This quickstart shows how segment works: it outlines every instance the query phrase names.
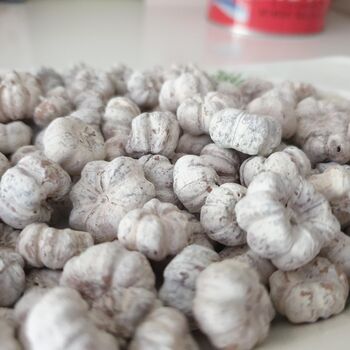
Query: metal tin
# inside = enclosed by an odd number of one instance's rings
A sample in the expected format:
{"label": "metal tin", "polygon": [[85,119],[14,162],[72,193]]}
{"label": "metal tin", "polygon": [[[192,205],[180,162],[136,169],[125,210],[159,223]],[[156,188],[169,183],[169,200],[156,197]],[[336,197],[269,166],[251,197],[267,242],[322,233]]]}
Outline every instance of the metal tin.
{"label": "metal tin", "polygon": [[308,34],[320,32],[324,27],[324,21],[330,4],[330,0],[211,0],[209,7],[208,16],[210,20],[223,25],[229,26],[238,31],[251,32],[264,32],[280,34]]}

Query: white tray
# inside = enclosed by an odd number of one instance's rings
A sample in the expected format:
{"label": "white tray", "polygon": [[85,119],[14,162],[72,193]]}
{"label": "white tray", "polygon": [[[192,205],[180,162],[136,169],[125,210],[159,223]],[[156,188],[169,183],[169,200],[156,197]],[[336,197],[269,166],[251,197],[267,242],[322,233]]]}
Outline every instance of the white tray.
{"label": "white tray", "polygon": [[[275,81],[283,80],[302,81],[311,83],[325,91],[334,92],[350,98],[350,57],[331,57],[326,58],[307,60],[244,66],[237,66],[231,69],[221,67],[220,69],[236,72],[242,72],[244,76],[257,76]],[[263,344],[255,349],[264,350],[350,350],[350,305],[346,310],[341,314],[332,318],[309,325],[292,325],[281,318],[273,322],[269,336]],[[201,349],[212,349],[207,345],[201,344]]]}
{"label": "white tray", "polygon": [[251,65],[238,65],[234,67],[213,67],[215,68],[228,71],[241,72],[247,76],[256,76],[274,81],[287,80],[308,82],[318,87],[323,90],[338,93],[344,96],[350,97],[350,57],[343,56],[337,57],[328,57],[316,59],[280,62]]}

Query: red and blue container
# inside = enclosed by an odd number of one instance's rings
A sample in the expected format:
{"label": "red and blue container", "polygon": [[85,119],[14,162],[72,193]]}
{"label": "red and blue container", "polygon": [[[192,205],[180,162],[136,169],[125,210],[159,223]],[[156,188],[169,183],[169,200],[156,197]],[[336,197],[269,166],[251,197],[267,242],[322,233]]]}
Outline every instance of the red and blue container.
{"label": "red and blue container", "polygon": [[209,7],[208,15],[209,19],[217,23],[231,27],[240,31],[253,32],[263,32],[279,34],[307,34],[316,33],[322,31],[324,27],[325,18],[330,4],[330,0],[211,0]]}

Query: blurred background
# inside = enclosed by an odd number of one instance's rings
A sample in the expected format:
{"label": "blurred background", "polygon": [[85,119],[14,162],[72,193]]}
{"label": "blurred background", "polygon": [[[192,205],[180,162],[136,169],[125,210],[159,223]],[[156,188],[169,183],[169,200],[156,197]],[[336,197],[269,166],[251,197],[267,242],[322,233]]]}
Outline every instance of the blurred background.
{"label": "blurred background", "polygon": [[[292,35],[266,34],[249,31],[245,34],[238,33],[230,26],[225,26],[209,21],[207,17],[209,3],[204,0],[60,0],[28,0],[26,1],[0,1],[0,67],[26,69],[42,64],[51,65],[60,68],[77,61],[83,60],[97,67],[105,67],[116,61],[124,62],[135,68],[144,68],[156,64],[166,64],[191,61],[196,62],[205,68],[228,67],[250,63],[279,61],[320,57],[350,55],[350,0],[333,1],[326,19],[325,29],[321,33],[309,35]],[[216,1],[225,7],[233,0]]]}

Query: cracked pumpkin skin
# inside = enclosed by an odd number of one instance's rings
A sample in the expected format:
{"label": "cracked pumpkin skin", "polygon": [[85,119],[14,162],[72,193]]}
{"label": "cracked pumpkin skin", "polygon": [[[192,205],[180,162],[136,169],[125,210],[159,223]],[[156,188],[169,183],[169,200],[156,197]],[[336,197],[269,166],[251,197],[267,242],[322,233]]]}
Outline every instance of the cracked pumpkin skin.
{"label": "cracked pumpkin skin", "polygon": [[320,250],[332,240],[340,229],[339,222],[332,213],[330,205],[324,196],[316,191],[312,184],[300,177],[298,181],[291,182],[288,178],[272,172],[263,172],[254,178],[248,187],[246,196],[236,204],[235,209],[239,226],[247,232],[247,242],[250,248],[261,257],[270,259],[275,266],[284,271],[292,270],[300,267],[309,262],[319,254]]}
{"label": "cracked pumpkin skin", "polygon": [[248,113],[239,109],[229,108],[215,113],[210,122],[209,133],[213,141],[219,146],[225,148],[231,148],[249,155],[259,155],[266,156],[272,153],[274,149],[281,143],[282,131],[281,124],[272,117]]}
{"label": "cracked pumpkin skin", "polygon": [[142,168],[138,161],[127,157],[118,157],[110,162],[102,161],[97,161],[89,162],[82,171],[80,180],[74,185],[70,193],[70,198],[72,202],[73,206],[70,216],[70,224],[73,229],[90,232],[97,243],[114,240],[117,236],[119,223],[123,216],[131,210],[142,207],[147,201],[155,197],[155,190],[154,185],[145,178]]}
{"label": "cracked pumpkin skin", "polygon": [[96,245],[89,248],[80,255],[69,260],[64,267],[60,284],[76,289],[89,303],[91,307],[91,316],[96,324],[101,328],[124,338],[129,338],[133,333],[136,326],[151,309],[156,301],[155,277],[149,262],[144,255],[138,252],[126,250],[117,240]]}
{"label": "cracked pumpkin skin", "polygon": [[0,84],[0,123],[6,123],[12,121],[26,119],[32,117],[35,108],[38,104],[40,100],[39,99],[42,94],[42,90],[39,82],[36,77],[29,73],[13,71],[9,71],[2,78]]}
{"label": "cracked pumpkin skin", "polygon": [[33,133],[32,129],[24,123],[20,121],[16,121],[6,124],[0,124],[0,152],[8,155],[14,153],[18,149],[23,146],[29,145],[31,141]]}
{"label": "cracked pumpkin skin", "polygon": [[99,160],[103,160],[105,157],[105,153],[104,140],[102,134],[91,126],[76,118],[72,117],[64,117],[56,119],[47,127],[43,137],[43,153],[50,159],[61,165],[70,175],[79,175],[84,166],[90,161]]}
{"label": "cracked pumpkin skin", "polygon": [[299,176],[307,178],[312,173],[311,164],[305,153],[296,147],[294,146],[288,146],[280,151],[275,152],[267,157],[257,156],[246,159],[242,164],[240,168],[240,178],[241,182],[244,186],[248,186],[256,176],[265,171],[275,172],[276,173],[286,177],[292,181],[298,181]]}
{"label": "cracked pumpkin skin", "polygon": [[135,335],[129,347],[129,350],[153,350],[157,349],[178,350],[200,350],[190,333],[186,318],[182,313],[175,309],[170,307],[159,307],[148,314],[144,321],[140,324],[136,330]]}
{"label": "cracked pumpkin skin", "polygon": [[212,166],[219,176],[221,183],[231,183],[239,181],[239,176],[240,160],[238,154],[235,150],[221,148],[212,142],[201,149],[200,157],[208,163],[208,165]]}
{"label": "cracked pumpkin skin", "polygon": [[212,142],[209,135],[203,135],[195,136],[187,133],[183,133],[179,139],[179,141],[176,149],[176,153],[180,153],[194,155],[200,155],[200,153],[204,147]]}
{"label": "cracked pumpkin skin", "polygon": [[2,349],[7,350],[20,350],[23,348],[22,347],[16,336],[16,327],[15,323],[10,320],[3,318],[0,317],[0,333],[1,345]]}
{"label": "cracked pumpkin skin", "polygon": [[79,254],[86,249],[94,244],[93,238],[88,232],[80,231],[75,231],[68,228],[60,230],[50,227],[43,223],[34,223],[25,227],[20,234],[17,241],[17,250],[25,260],[28,265],[35,267],[47,267],[54,270],[63,268],[66,262],[72,257]]}
{"label": "cracked pumpkin skin", "polygon": [[232,107],[238,107],[237,102],[230,96],[226,94],[218,92],[208,92],[204,97],[199,94],[197,94],[183,101],[179,106],[176,113],[180,125],[183,131],[195,136],[209,133],[209,127],[212,116],[220,110]]}
{"label": "cracked pumpkin skin", "polygon": [[271,298],[276,308],[279,313],[286,316],[291,323],[312,323],[320,319],[328,318],[343,311],[349,291],[347,276],[342,270],[325,258],[319,256],[311,262],[293,271],[284,272],[282,271],[277,271],[272,274],[270,278],[270,288]]}
{"label": "cracked pumpkin skin", "polygon": [[221,183],[218,175],[215,170],[206,163],[201,157],[192,155],[186,155],[177,160],[174,166],[174,192],[182,203],[190,213],[199,213],[209,193]]}
{"label": "cracked pumpkin skin", "polygon": [[162,202],[157,199],[151,199],[141,208],[130,211],[124,216],[120,222],[118,230],[118,239],[127,249],[139,251],[151,260],[159,261],[163,260],[166,256],[178,254],[182,249],[188,245],[197,229],[196,220],[192,215],[185,211],[177,209],[178,207],[170,203],[166,203]]}
{"label": "cracked pumpkin skin", "polygon": [[176,119],[175,115],[167,111],[165,112],[159,112],[143,113],[133,118],[131,125],[131,129],[125,149],[127,153],[138,158],[143,155],[148,154],[158,154],[170,157],[175,151],[178,141],[180,133],[180,128]]}
{"label": "cracked pumpkin skin", "polygon": [[88,349],[95,350],[101,349],[108,350],[118,350],[119,347],[116,339],[109,334],[97,328],[89,318],[88,304],[82,298],[79,293],[72,289],[63,287],[56,287],[44,295],[40,301],[30,310],[25,323],[23,332],[29,348],[40,350],[45,350],[49,349],[54,350],[84,350]]}
{"label": "cracked pumpkin skin", "polygon": [[167,110],[175,113],[180,104],[189,98],[198,93],[203,96],[209,92],[214,90],[214,85],[210,78],[206,73],[196,68],[191,70],[191,72],[185,72],[181,73],[176,77],[165,81],[160,90],[159,97],[159,103],[162,110]]}
{"label": "cracked pumpkin skin", "polygon": [[30,224],[36,222],[49,222],[53,210],[48,201],[59,201],[70,191],[71,180],[68,174],[56,163],[39,154],[27,155],[19,161],[16,166],[12,167],[2,176],[0,186],[0,216],[3,221],[12,227],[21,229]]}
{"label": "cracked pumpkin skin", "polygon": [[335,104],[321,100],[316,100],[313,96],[301,101],[297,107],[298,123],[298,127],[293,139],[294,143],[302,149],[307,155],[312,163],[314,164],[326,161],[335,161],[341,164],[347,163],[350,159],[350,143],[349,139],[350,131],[350,119],[348,111],[344,111],[338,108]]}
{"label": "cracked pumpkin skin", "polygon": [[164,282],[159,291],[159,297],[164,303],[181,311],[187,316],[191,318],[193,317],[192,311],[193,301],[195,295],[196,283],[198,277],[203,270],[212,263],[220,260],[219,255],[211,249],[196,244],[192,244],[183,249],[166,267],[163,274],[164,276]]}
{"label": "cracked pumpkin skin", "polygon": [[18,253],[4,248],[0,250],[0,287],[1,291],[0,300],[0,306],[4,306],[9,307],[13,305],[18,299],[24,290],[25,284],[24,261],[22,257]]}
{"label": "cracked pumpkin skin", "polygon": [[193,308],[193,313],[201,331],[207,335],[214,346],[221,349],[249,350],[262,342],[267,336],[269,331],[270,323],[275,316],[275,312],[268,294],[264,286],[260,283],[257,273],[246,264],[233,259],[230,259],[219,262],[211,263],[199,276],[197,280]]}
{"label": "cracked pumpkin skin", "polygon": [[226,247],[218,253],[221,260],[231,259],[235,259],[242,262],[247,264],[256,271],[259,276],[260,282],[268,287],[269,282],[269,278],[274,271],[276,271],[276,267],[267,259],[262,258],[250,249],[248,245],[243,245],[239,246],[231,247]]}
{"label": "cracked pumpkin skin", "polygon": [[10,162],[9,161],[6,157],[7,156],[3,155],[0,151],[0,180],[1,178],[1,177],[10,166]]}
{"label": "cracked pumpkin skin", "polygon": [[238,225],[235,211],[235,207],[240,200],[246,195],[246,187],[233,183],[226,183],[218,187],[214,188],[207,197],[204,204],[201,209],[200,216],[200,220],[206,233],[211,239],[220,243],[226,246],[236,246],[246,243],[246,233]]}
{"label": "cracked pumpkin skin", "polygon": [[174,192],[173,187],[173,166],[167,157],[160,155],[145,155],[138,160],[142,166],[145,174],[146,179],[153,183],[154,187],[155,185],[156,197],[161,201],[176,204],[179,202]]}

